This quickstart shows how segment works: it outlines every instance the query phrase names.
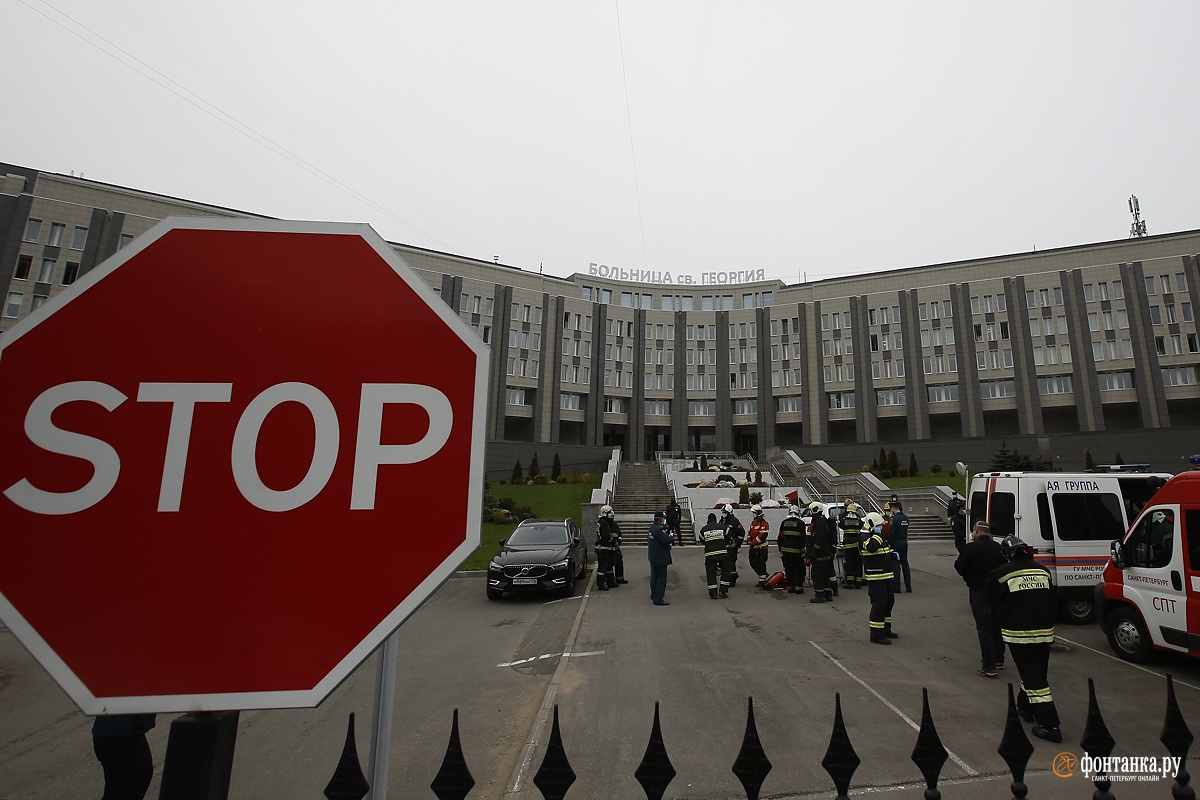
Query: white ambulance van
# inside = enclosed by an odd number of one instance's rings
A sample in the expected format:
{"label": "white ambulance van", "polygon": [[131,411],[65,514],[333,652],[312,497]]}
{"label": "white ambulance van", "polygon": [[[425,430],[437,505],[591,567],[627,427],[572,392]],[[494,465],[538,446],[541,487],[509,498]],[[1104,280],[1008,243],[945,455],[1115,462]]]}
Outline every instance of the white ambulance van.
{"label": "white ambulance van", "polygon": [[1136,519],[1126,535],[1112,543],[1111,559],[1103,574],[1103,582],[1096,592],[1096,608],[1114,653],[1131,662],[1145,662],[1157,650],[1180,653],[1200,659],[1200,469],[1175,476],[1161,488]]}
{"label": "white ambulance van", "polygon": [[997,543],[1009,535],[1017,535],[1034,549],[1034,559],[1052,572],[1058,591],[1062,620],[1080,625],[1093,619],[1094,590],[1101,581],[1113,541],[1121,536],[1158,488],[1171,478],[1171,474],[1147,472],[1149,465],[1099,466],[1095,472],[986,472],[973,475],[968,498],[968,535],[976,521],[986,520]]}

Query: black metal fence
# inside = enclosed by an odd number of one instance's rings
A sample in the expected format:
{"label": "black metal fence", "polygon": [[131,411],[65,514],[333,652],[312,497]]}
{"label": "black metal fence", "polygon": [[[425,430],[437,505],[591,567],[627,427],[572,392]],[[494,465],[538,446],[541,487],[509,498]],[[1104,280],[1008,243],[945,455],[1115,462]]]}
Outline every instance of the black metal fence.
{"label": "black metal fence", "polygon": [[[1179,764],[1170,792],[1173,800],[1195,800],[1185,762],[1193,737],[1177,703],[1172,678],[1168,675],[1166,715],[1159,739]],[[938,735],[929,706],[928,691],[923,689],[922,720],[911,758],[925,783],[924,800],[940,800],[938,781],[949,755]],[[1019,800],[1029,792],[1023,778],[1034,749],[1019,718],[1013,685],[1009,684],[1007,715],[1004,731],[997,750],[1012,776],[1011,794]],[[852,778],[860,763],[843,719],[839,694],[835,694],[833,731],[821,764],[833,780],[838,800],[844,800],[850,791]],[[746,726],[740,751],[731,768],[750,800],[758,800],[761,787],[773,767],[761,743],[754,719],[753,698],[749,698]],[[571,767],[560,734],[557,705],[554,709],[553,728],[543,760],[532,781],[546,800],[562,800],[575,783],[577,776]],[[658,702],[646,751],[634,775],[649,800],[661,800],[676,774],[662,739]],[[461,748],[456,708],[445,758],[430,787],[437,800],[464,800],[475,784]],[[358,761],[354,730],[354,717],[351,713],[342,757],[324,793],[329,800],[361,800],[370,789]],[[1092,760],[1110,756],[1115,744],[1101,716],[1093,681],[1088,679],[1089,697],[1087,720],[1080,746]],[[1101,772],[1093,779],[1095,800],[1112,800],[1111,780]]]}

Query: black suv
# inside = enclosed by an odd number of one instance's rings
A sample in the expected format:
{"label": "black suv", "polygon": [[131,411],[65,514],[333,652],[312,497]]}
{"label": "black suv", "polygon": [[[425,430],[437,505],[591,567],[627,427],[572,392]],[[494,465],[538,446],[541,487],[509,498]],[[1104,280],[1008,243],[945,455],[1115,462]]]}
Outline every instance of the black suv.
{"label": "black suv", "polygon": [[500,599],[504,592],[524,592],[557,591],[568,597],[574,595],[576,581],[585,578],[587,567],[587,550],[577,524],[573,519],[529,519],[522,521],[508,538],[500,541],[501,549],[489,565],[487,577],[487,597],[492,600]]}

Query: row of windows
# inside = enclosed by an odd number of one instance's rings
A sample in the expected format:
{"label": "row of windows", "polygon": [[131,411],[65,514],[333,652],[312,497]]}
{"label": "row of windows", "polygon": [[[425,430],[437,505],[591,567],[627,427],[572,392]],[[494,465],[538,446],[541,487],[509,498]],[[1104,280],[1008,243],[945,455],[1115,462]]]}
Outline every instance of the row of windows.
{"label": "row of windows", "polygon": [[[1170,345],[1170,354],[1175,355],[1183,354],[1183,337],[1179,334],[1172,334],[1168,336],[1154,336],[1156,353],[1161,356],[1168,355],[1168,341]],[[1187,352],[1192,353],[1200,352],[1200,337],[1194,333],[1186,334]]]}
{"label": "row of windows", "polygon": [[[697,304],[695,295],[680,295],[664,294],[660,296],[659,306],[660,310],[690,312],[698,310],[702,311],[735,310],[735,295],[701,295]],[[654,309],[653,294],[628,291],[622,291],[617,294],[620,307],[644,309]],[[771,307],[773,303],[773,292],[769,291],[745,292],[741,296],[741,309]],[[613,303],[614,294],[612,289],[583,285],[581,299],[608,305]]]}
{"label": "row of windows", "polygon": [[[58,263],[56,259],[43,258],[36,280],[42,283],[53,283]],[[32,272],[33,262],[33,256],[21,253],[18,257],[14,279],[27,280]],[[80,266],[79,262],[67,262],[62,277],[62,285],[66,286],[75,282],[78,277]]]}
{"label": "row of windows", "polygon": [[[1015,380],[980,381],[980,397],[985,400],[1017,397]],[[1071,375],[1059,375],[1038,378],[1038,394],[1044,396],[1073,393]],[[1196,368],[1192,366],[1165,368],[1161,371],[1164,386],[1197,385]],[[1098,374],[1098,385],[1101,392],[1134,388],[1133,374],[1128,371]],[[957,384],[927,386],[928,402],[954,402],[960,398]],[[906,388],[876,390],[876,405],[881,406],[902,406],[906,404]],[[798,413],[804,411],[802,395],[775,397],[775,405],[777,413]],[[829,409],[855,408],[855,392],[831,392],[826,395]],[[716,416],[716,400],[689,400],[688,416]],[[670,401],[666,399],[646,399],[644,408],[647,415],[670,416]],[[757,398],[734,398],[733,415],[757,415]],[[534,391],[517,388],[508,388],[505,401],[510,405],[527,405]],[[574,393],[561,393],[559,406],[565,410],[582,410],[585,395]],[[625,413],[629,399],[605,396],[604,409],[606,413]]]}
{"label": "row of windows", "polygon": [[[23,241],[30,243],[38,243],[44,226],[41,219],[28,218]],[[67,227],[64,223],[52,222],[49,227],[49,234],[46,244],[50,246],[62,247]],[[71,239],[70,250],[83,250],[86,244],[89,228],[81,226],[75,226]]]}

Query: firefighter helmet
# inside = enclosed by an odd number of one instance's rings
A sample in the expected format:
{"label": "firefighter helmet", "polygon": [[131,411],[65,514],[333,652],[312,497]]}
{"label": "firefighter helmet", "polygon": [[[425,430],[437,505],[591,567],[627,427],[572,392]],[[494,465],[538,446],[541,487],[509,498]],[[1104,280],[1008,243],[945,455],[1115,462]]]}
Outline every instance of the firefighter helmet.
{"label": "firefighter helmet", "polygon": [[763,514],[760,504],[755,504],[751,506],[751,511],[755,516]]}
{"label": "firefighter helmet", "polygon": [[863,529],[869,531],[883,524],[883,516],[877,512],[869,512],[864,518]]}
{"label": "firefighter helmet", "polygon": [[613,513],[613,508],[608,505],[604,505],[600,510],[601,516],[606,516]]}
{"label": "firefighter helmet", "polygon": [[822,505],[818,502],[814,501],[808,505],[808,511],[814,515],[818,515],[823,514],[823,509]]}
{"label": "firefighter helmet", "polygon": [[1001,554],[1008,560],[1012,560],[1019,557],[1027,558],[1031,557],[1032,553],[1029,545],[1017,536],[1013,535],[1008,535],[1001,543]]}
{"label": "firefighter helmet", "polygon": [[788,517],[800,517],[800,509],[795,505],[790,505],[788,511]]}
{"label": "firefighter helmet", "polygon": [[722,510],[724,514],[728,515],[733,513],[733,506],[727,503],[723,506]]}

